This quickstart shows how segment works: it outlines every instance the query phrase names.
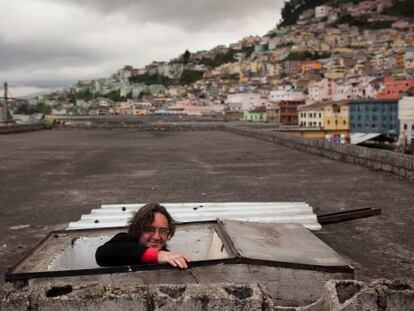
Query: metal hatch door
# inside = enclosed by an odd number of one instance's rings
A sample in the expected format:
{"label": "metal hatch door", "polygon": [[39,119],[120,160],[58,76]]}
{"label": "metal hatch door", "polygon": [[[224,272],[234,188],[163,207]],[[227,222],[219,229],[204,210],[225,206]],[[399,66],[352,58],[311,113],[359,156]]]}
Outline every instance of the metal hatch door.
{"label": "metal hatch door", "polygon": [[223,229],[228,236],[228,240],[232,243],[232,247],[238,254],[243,261],[257,261],[262,263],[266,262],[273,265],[309,268],[325,268],[331,271],[354,271],[348,262],[330,247],[318,238],[302,225],[298,224],[277,224],[259,223],[228,220],[222,220]]}

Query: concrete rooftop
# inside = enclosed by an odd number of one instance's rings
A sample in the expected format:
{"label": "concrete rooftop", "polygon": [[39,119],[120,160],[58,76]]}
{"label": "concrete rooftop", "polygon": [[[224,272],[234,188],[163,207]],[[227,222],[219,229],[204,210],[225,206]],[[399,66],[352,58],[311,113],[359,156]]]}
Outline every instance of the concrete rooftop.
{"label": "concrete rooftop", "polygon": [[2,274],[20,258],[31,250],[39,240],[52,230],[65,228],[68,222],[78,220],[80,216],[103,204],[145,202],[149,201],[178,202],[305,201],[315,208],[317,213],[326,213],[366,207],[382,208],[382,215],[343,223],[326,225],[317,235],[340,254],[350,259],[355,269],[357,279],[368,280],[374,278],[414,277],[414,184],[407,180],[385,173],[308,154],[271,143],[219,131],[179,132],[138,132],[134,130],[53,130],[0,136],[0,270]]}

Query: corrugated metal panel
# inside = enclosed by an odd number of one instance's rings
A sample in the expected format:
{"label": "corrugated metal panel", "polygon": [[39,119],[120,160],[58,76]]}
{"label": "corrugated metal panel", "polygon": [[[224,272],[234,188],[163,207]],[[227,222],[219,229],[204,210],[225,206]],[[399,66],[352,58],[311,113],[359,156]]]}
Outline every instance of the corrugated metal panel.
{"label": "corrugated metal panel", "polygon": [[[313,212],[312,207],[304,202],[228,202],[224,203],[162,203],[168,210],[176,221],[181,222],[204,221],[219,219],[229,219],[243,221],[250,221],[266,223],[296,223],[301,224],[312,230],[319,230],[321,227],[317,220],[317,216]],[[102,205],[100,209],[93,209],[90,214],[83,215],[79,221],[70,223],[68,229],[102,228],[111,227],[125,227],[128,219],[133,212],[145,204],[112,204],[110,205]]]}

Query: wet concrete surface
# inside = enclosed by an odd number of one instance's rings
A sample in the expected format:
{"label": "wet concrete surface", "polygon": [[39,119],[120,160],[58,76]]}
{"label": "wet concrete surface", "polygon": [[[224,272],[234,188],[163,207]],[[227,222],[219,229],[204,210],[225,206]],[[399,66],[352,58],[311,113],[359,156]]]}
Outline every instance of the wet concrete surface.
{"label": "wet concrete surface", "polygon": [[135,130],[52,130],[0,136],[0,270],[2,274],[20,258],[27,253],[50,231],[67,227],[67,222],[79,220],[80,216],[103,204],[146,202],[150,201],[171,202],[216,202],[305,201],[315,208],[316,212],[321,214],[357,208],[374,207],[382,209],[382,215],[343,223],[327,225],[316,234],[338,252],[351,260],[356,270],[356,279],[367,280],[375,278],[414,277],[414,183],[399,177],[367,168],[319,157],[271,143],[220,131],[166,132],[139,132]]}

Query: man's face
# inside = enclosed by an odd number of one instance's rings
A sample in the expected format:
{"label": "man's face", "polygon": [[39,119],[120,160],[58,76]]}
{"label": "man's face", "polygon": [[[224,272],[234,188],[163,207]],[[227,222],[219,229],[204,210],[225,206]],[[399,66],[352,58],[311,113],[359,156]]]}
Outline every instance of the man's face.
{"label": "man's face", "polygon": [[139,240],[139,244],[145,245],[151,248],[162,249],[165,245],[167,241],[169,233],[169,223],[167,218],[163,214],[156,212],[154,215],[154,219],[150,226],[144,230]]}

